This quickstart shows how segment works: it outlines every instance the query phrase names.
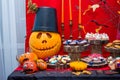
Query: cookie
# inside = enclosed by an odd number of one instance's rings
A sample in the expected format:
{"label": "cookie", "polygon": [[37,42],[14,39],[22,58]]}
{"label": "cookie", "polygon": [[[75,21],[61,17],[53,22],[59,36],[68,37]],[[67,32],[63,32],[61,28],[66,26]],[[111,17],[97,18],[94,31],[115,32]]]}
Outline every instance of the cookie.
{"label": "cookie", "polygon": [[89,71],[85,70],[81,73],[90,75],[92,73]]}
{"label": "cookie", "polygon": [[120,42],[116,42],[116,43],[113,44],[115,45],[119,45],[120,47]]}
{"label": "cookie", "polygon": [[109,43],[105,46],[108,47],[110,47],[114,44],[110,43]]}
{"label": "cookie", "polygon": [[120,43],[120,40],[114,40],[113,43]]}
{"label": "cookie", "polygon": [[120,46],[118,45],[114,45],[115,48],[120,49]]}

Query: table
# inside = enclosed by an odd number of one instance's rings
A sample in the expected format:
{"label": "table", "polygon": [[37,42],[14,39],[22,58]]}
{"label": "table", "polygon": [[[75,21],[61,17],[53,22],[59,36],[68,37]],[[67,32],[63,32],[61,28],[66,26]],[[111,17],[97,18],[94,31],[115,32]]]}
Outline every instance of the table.
{"label": "table", "polygon": [[61,71],[54,71],[56,70],[48,71],[41,71],[31,74],[26,74],[19,70],[16,70],[14,71],[9,75],[7,80],[120,80],[120,74],[113,74],[109,75],[111,74],[107,75],[109,74],[103,74],[106,72],[104,71],[101,73],[99,73],[95,70],[90,71],[93,73],[91,75],[83,74],[82,74],[78,76],[71,73],[71,70]]}

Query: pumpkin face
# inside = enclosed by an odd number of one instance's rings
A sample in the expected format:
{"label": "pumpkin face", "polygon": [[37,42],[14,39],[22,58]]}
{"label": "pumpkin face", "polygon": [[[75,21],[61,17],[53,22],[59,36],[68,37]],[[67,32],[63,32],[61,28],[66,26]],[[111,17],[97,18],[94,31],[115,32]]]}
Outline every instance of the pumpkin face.
{"label": "pumpkin face", "polygon": [[23,67],[23,71],[28,74],[34,73],[34,72],[38,71],[38,69],[36,63],[33,61],[27,60],[29,61],[24,62]]}
{"label": "pumpkin face", "polygon": [[37,60],[37,65],[40,70],[44,70],[47,69],[47,64],[44,60],[40,59]]}
{"label": "pumpkin face", "polygon": [[37,61],[38,58],[36,54],[35,53],[31,53],[27,52],[27,53],[22,54],[18,56],[17,57],[17,61],[21,64],[23,64],[25,61],[30,60]]}
{"label": "pumpkin face", "polygon": [[37,54],[38,58],[43,58],[41,59],[46,58],[48,58],[46,57],[52,56],[56,54],[57,54],[60,49],[61,45],[61,39],[59,34],[58,33],[48,32],[32,32],[30,36],[29,43],[29,47],[30,45],[31,50]]}

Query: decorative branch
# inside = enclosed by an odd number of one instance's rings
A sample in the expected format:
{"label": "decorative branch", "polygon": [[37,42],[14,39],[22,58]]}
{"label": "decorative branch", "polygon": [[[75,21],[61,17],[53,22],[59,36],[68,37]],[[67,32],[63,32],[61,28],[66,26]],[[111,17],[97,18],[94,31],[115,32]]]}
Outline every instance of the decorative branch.
{"label": "decorative branch", "polygon": [[37,12],[38,8],[36,4],[31,2],[33,1],[31,0],[28,1],[28,7],[27,5],[28,9],[27,13],[33,13]]}
{"label": "decorative branch", "polygon": [[103,27],[109,27],[107,25],[101,24],[96,21],[97,20],[91,20],[91,22],[93,22],[99,27],[95,29],[95,32],[98,33],[99,33],[99,32],[102,28]]}
{"label": "decorative branch", "polygon": [[102,26],[99,27],[95,29],[96,33],[100,33],[99,32],[102,28]]}
{"label": "decorative branch", "polygon": [[[78,27],[79,31],[82,30],[83,30],[84,34],[86,34],[86,31],[83,25],[79,24]],[[79,38],[81,36],[79,32]]]}
{"label": "decorative branch", "polygon": [[97,26],[101,26],[108,27],[107,25],[98,23],[96,20],[91,20],[91,22],[94,22]]}

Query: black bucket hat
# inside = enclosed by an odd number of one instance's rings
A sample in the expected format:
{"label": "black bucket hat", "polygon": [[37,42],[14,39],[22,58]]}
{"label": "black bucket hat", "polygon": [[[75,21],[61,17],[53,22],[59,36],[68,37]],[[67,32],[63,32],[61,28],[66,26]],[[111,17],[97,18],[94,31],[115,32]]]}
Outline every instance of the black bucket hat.
{"label": "black bucket hat", "polygon": [[57,32],[58,34],[57,25],[57,20],[56,9],[55,8],[47,7],[42,7],[38,8],[38,11],[36,13],[34,24],[33,29],[32,31],[35,32],[36,31],[40,31],[53,32]]}

